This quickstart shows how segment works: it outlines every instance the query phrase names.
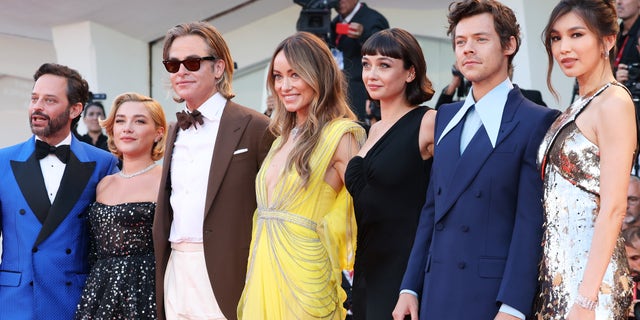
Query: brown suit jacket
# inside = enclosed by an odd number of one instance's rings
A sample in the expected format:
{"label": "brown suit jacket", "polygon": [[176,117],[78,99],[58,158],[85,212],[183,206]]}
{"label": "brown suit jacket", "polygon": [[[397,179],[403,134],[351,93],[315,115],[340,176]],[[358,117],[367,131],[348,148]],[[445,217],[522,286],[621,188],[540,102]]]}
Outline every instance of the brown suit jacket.
{"label": "brown suit jacket", "polygon": [[[269,118],[258,112],[228,101],[222,115],[212,160],[206,198],[203,232],[204,253],[208,273],[215,296],[223,313],[227,319],[237,319],[237,306],[244,286],[251,235],[252,219],[256,208],[255,179],[262,162],[268,151],[274,138],[268,130]],[[172,123],[169,128],[166,150],[163,163],[163,172],[153,228],[153,237],[156,261],[156,296],[159,319],[165,319],[164,300],[164,277],[171,249],[168,239],[173,218],[173,211],[170,204],[171,187],[170,172],[173,148],[179,130],[176,124]],[[245,148],[249,151],[233,155],[235,151]]]}

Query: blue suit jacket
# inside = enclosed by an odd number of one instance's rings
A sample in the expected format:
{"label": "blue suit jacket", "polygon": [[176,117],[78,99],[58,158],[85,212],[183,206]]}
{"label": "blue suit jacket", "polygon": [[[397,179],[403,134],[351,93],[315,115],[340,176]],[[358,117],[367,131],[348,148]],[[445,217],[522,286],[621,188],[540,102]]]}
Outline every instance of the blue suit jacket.
{"label": "blue suit jacket", "polygon": [[0,319],[72,319],[83,288],[87,272],[88,237],[85,210],[95,199],[96,185],[102,177],[117,171],[117,159],[109,153],[72,138],[70,147],[72,151],[54,202],[50,205],[39,163],[35,156],[35,140],[32,136],[28,141],[0,150],[0,231],[3,238],[0,272]]}
{"label": "blue suit jacket", "polygon": [[[462,122],[455,127],[436,145],[430,183],[407,269],[403,279],[402,288],[412,290],[420,294],[420,320],[471,319],[493,319],[502,302],[526,314],[530,313],[536,289],[538,266],[540,256],[543,215],[542,206],[542,181],[536,166],[536,154],[543,135],[560,112],[539,106],[524,98],[516,86],[508,95],[495,148],[493,148],[483,125],[478,131],[462,155],[459,150]],[[440,106],[436,120],[436,142],[440,137],[445,127],[462,106],[461,102]]]}

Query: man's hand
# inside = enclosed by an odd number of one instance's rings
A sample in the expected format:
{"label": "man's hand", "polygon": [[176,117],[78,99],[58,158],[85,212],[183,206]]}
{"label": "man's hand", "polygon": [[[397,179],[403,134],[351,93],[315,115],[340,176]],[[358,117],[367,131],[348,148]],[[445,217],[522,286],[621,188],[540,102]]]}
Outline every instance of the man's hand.
{"label": "man's hand", "polygon": [[616,72],[615,77],[618,82],[625,83],[627,80],[628,82],[628,66],[625,64],[620,63]]}
{"label": "man's hand", "polygon": [[409,293],[402,293],[399,297],[398,301],[392,314],[394,320],[404,320],[406,315],[410,315],[412,320],[418,320],[418,302],[417,297]]}
{"label": "man's hand", "polygon": [[355,22],[351,22],[349,25],[349,30],[347,36],[351,38],[357,39],[358,38],[362,35],[363,31],[363,25],[359,23]]}

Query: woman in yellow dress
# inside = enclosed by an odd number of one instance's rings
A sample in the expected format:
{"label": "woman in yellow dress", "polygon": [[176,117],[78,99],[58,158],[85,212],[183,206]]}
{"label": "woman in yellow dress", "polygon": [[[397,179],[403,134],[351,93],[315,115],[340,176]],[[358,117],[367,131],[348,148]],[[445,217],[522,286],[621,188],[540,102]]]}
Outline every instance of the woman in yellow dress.
{"label": "woman in yellow dress", "polygon": [[365,138],[364,129],[354,121],[356,117],[349,108],[345,96],[345,81],[328,48],[317,36],[303,31],[287,38],[278,45],[271,60],[268,87],[278,96],[270,128],[277,137],[256,178],[257,209],[254,218],[254,225],[245,286],[238,308],[238,319],[345,319],[346,310],[342,307],[347,295],[341,287],[341,269],[351,269],[353,263],[356,233],[352,202],[344,184],[344,174],[348,161],[357,153]]}

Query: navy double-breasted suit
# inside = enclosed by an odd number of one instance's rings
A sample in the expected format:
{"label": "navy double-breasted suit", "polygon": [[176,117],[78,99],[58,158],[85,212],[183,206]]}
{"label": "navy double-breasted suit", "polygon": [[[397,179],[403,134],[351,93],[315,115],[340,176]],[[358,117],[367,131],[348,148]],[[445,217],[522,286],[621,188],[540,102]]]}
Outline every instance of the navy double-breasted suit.
{"label": "navy double-breasted suit", "polygon": [[516,86],[509,93],[504,109],[495,147],[493,148],[483,125],[477,132],[462,155],[460,153],[460,137],[463,125],[461,121],[439,141],[445,127],[462,106],[462,102],[440,106],[436,120],[434,158],[430,183],[411,254],[401,288],[412,290],[419,295],[421,320],[472,319],[494,319],[502,302],[526,314],[530,312],[537,285],[537,271],[540,254],[543,216],[542,205],[542,181],[536,166],[536,153],[546,131],[559,112],[536,105],[523,97]]}
{"label": "navy double-breasted suit", "polygon": [[96,185],[102,177],[117,171],[117,160],[109,153],[82,142],[73,137],[70,145],[71,153],[62,178],[60,187],[52,204],[48,198],[39,161],[35,156],[35,138],[31,137],[26,142],[0,150],[0,230],[2,237],[2,258],[0,268],[0,319],[72,319],[88,272],[87,255],[89,246],[85,210],[95,199]]}

